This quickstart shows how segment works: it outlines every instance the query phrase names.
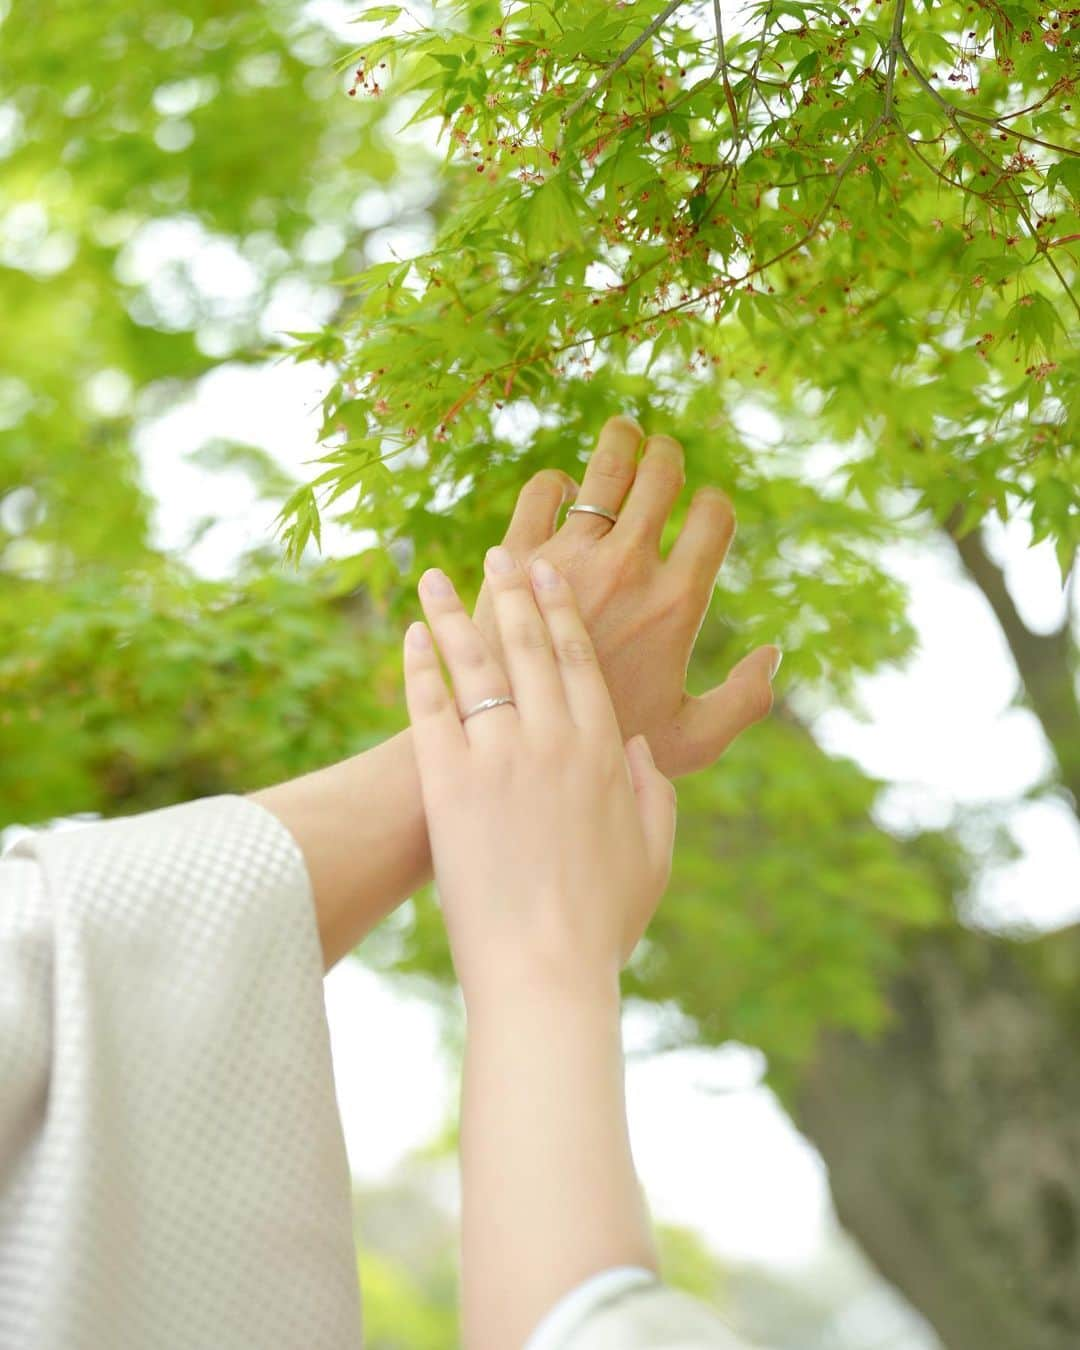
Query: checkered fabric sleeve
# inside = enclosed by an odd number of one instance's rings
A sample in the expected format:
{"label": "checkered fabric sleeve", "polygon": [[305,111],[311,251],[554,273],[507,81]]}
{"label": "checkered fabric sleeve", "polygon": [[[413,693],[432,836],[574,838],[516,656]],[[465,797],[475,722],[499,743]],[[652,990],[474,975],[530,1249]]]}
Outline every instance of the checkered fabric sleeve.
{"label": "checkered fabric sleeve", "polygon": [[220,797],[116,821],[29,836],[0,861],[0,1348],[9,1350],[357,1350],[360,1326],[348,1167],[335,1099],[322,989],[322,962],[307,872],[294,840],[273,816],[245,798]]}

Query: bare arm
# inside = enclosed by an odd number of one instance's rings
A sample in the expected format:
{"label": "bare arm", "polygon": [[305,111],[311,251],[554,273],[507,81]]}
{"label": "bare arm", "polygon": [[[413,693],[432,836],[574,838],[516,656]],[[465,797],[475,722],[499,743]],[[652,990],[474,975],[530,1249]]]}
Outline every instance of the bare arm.
{"label": "bare arm", "polygon": [[327,970],[346,955],[377,923],[431,878],[431,858],[410,731],[406,730],[366,752],[304,776],[252,794],[252,799],[273,813],[289,829],[305,857],[313,892],[324,961]]}
{"label": "bare arm", "polygon": [[[620,1038],[619,971],[652,916],[669,874],[675,815],[674,790],[656,767],[643,736],[624,745],[615,712],[570,586],[551,565],[532,565],[534,588],[506,550],[494,549],[487,562],[504,668],[440,572],[425,573],[419,593],[432,631],[415,623],[406,637],[406,687],[442,909],[469,1016],[462,1121],[464,1332],[468,1350],[518,1350],[552,1304],[587,1277],[616,1265],[656,1266],[650,1226],[635,1175],[627,1131]],[[508,695],[514,700],[461,721],[460,712],[482,699]],[[453,696],[442,678],[431,633],[451,673]]]}
{"label": "bare arm", "polygon": [[627,1129],[618,980],[584,980],[562,987],[534,978],[490,1001],[475,999],[470,1006],[462,1101],[461,1158],[463,1184],[462,1241],[465,1343],[469,1350],[505,1350],[519,1346],[562,1296],[599,1271],[626,1265],[658,1270],[650,1222],[635,1172]]}

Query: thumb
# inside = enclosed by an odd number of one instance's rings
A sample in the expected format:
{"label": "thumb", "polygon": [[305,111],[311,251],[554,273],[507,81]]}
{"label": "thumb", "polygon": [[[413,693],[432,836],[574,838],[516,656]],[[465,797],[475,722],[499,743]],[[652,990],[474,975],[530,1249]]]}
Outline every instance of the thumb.
{"label": "thumb", "polygon": [[711,765],[740,733],[769,714],[773,704],[772,680],[780,664],[782,653],[775,645],[766,645],[756,649],[736,664],[725,681],[701,697],[691,699],[687,706],[684,726],[687,742],[693,749],[692,760],[686,771],[691,772]]}
{"label": "thumb", "polygon": [[516,555],[527,553],[538,547],[554,534],[559,510],[565,502],[577,495],[577,483],[567,474],[555,469],[543,469],[528,480],[521,489],[503,543]]}
{"label": "thumb", "polygon": [[626,743],[625,751],[645,841],[646,853],[654,872],[665,886],[670,872],[676,821],[676,796],[674,787],[656,766],[645,735],[637,735]]}

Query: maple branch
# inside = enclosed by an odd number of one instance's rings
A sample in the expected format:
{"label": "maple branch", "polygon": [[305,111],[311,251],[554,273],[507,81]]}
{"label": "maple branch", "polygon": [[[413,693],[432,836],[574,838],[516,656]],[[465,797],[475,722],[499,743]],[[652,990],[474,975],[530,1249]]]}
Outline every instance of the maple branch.
{"label": "maple branch", "polygon": [[875,133],[885,122],[885,114],[879,114],[857,142],[834,175],[833,185],[826,200],[802,237],[766,262],[753,267],[733,284],[740,284],[756,274],[777,263],[804,246],[814,238],[836,200],[843,182],[855,162]]}
{"label": "maple branch", "polygon": [[897,59],[902,47],[902,30],[905,6],[905,0],[896,0],[893,24],[888,47],[888,61],[885,82],[884,120],[888,122],[894,119],[894,91]]}
{"label": "maple branch", "polygon": [[[1001,174],[1002,166],[995,161],[976,140],[965,132],[959,125],[959,117],[971,116],[943,97],[913,60],[908,50],[901,40],[900,53],[918,83],[946,113],[956,133],[996,172]],[[1080,303],[1056,261],[1048,251],[1049,245],[1047,241],[1039,237],[1024,200],[1012,182],[1005,177],[1004,181],[1019,215],[1026,225],[1035,248],[1035,256],[1044,256],[1076,311],[1080,316]],[[979,117],[979,121],[987,120]]]}
{"label": "maple branch", "polygon": [[721,76],[725,97],[732,120],[733,133],[737,138],[739,130],[739,121],[736,104],[729,77],[725,47],[720,0],[713,0],[715,25],[717,41],[718,56],[716,72]]}
{"label": "maple branch", "polygon": [[597,93],[609,82],[616,72],[630,60],[649,38],[653,36],[674,12],[683,4],[686,0],[672,0],[652,23],[609,64],[593,84],[586,89],[570,106],[562,115],[561,121],[565,124]]}
{"label": "maple branch", "polygon": [[[953,179],[941,169],[934,165],[927,157],[922,154],[919,147],[925,143],[906,133],[906,141],[918,160],[926,167],[929,172],[954,190],[969,194],[1003,210],[1003,205],[993,195],[997,187],[997,182],[987,192],[982,192],[960,180]],[[1005,181],[1005,175],[1001,174],[999,181]]]}
{"label": "maple branch", "polygon": [[[948,114],[953,123],[959,118],[980,123],[1017,139],[1038,145],[1069,157],[1080,157],[1080,149],[1046,141],[1029,133],[1021,132],[1004,124],[1001,120],[963,108],[947,99],[933,86],[925,75],[916,65],[901,37],[898,41],[898,50],[918,82]],[[1003,114],[1009,116],[1019,114]]]}

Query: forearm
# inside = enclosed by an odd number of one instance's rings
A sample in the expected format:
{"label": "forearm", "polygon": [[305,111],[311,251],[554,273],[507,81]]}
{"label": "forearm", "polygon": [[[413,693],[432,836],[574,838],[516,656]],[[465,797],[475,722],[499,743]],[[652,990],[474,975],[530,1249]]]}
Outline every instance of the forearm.
{"label": "forearm", "polygon": [[610,1267],[629,1265],[657,1268],[651,1227],[634,1169],[626,1121],[618,987],[613,979],[551,990],[522,982],[491,1001],[470,1003],[462,1111],[463,1301],[464,1339],[467,1350],[517,1350],[557,1299],[589,1276]]}
{"label": "forearm", "polygon": [[326,969],[343,957],[383,918],[431,877],[431,858],[410,731],[405,731],[364,753],[312,773],[251,794],[251,799],[273,813],[290,831],[302,851],[310,878]]}

